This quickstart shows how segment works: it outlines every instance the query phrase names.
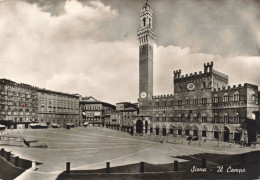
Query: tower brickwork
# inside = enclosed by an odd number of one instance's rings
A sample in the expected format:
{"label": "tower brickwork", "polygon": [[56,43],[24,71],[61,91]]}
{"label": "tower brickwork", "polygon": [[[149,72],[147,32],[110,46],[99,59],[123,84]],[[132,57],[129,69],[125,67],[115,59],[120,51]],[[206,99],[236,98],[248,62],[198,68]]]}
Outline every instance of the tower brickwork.
{"label": "tower brickwork", "polygon": [[140,12],[140,22],[138,31],[137,35],[139,42],[139,100],[140,104],[142,104],[147,101],[152,100],[153,92],[153,46],[155,38],[155,33],[152,27],[152,21],[153,13],[151,9],[149,4],[146,2]]}

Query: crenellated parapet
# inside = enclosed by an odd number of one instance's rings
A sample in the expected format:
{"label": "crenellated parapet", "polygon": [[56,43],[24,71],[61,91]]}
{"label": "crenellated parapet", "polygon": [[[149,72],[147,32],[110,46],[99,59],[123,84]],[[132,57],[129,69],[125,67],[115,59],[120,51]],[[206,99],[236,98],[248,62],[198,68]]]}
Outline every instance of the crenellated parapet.
{"label": "crenellated parapet", "polygon": [[208,73],[206,72],[212,73],[213,71],[213,65],[215,64],[211,61],[212,62],[204,63],[204,73]]}
{"label": "crenellated parapet", "polygon": [[213,91],[216,92],[230,90],[235,90],[245,88],[251,88],[256,89],[259,87],[257,86],[252,84],[246,83],[245,82],[242,86],[242,84],[234,85],[232,87],[230,86],[218,88],[213,88]]}
{"label": "crenellated parapet", "polygon": [[204,73],[201,71],[188,74],[182,75],[181,74],[181,70],[177,70],[179,71],[174,71],[174,80],[179,82],[180,81],[184,81],[196,79],[200,79],[210,76],[210,74],[208,73]]}
{"label": "crenellated parapet", "polygon": [[179,79],[181,75],[181,70],[175,70],[177,71],[173,71],[174,77],[174,79]]}
{"label": "crenellated parapet", "polygon": [[172,94],[168,94],[164,95],[157,95],[153,96],[153,99],[160,98],[171,98],[172,97],[173,99],[174,95]]}

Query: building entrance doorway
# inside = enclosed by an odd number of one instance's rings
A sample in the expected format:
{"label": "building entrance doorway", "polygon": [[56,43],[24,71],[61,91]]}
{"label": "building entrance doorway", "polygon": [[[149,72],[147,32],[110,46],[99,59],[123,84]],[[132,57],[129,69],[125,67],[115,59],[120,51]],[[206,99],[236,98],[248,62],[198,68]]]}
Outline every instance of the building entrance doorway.
{"label": "building entrance doorway", "polygon": [[234,140],[236,143],[240,142],[241,138],[241,132],[237,132],[237,130],[234,134]]}
{"label": "building entrance doorway", "polygon": [[186,129],[185,131],[185,135],[189,136],[190,131],[188,130],[190,129]]}
{"label": "building entrance doorway", "polygon": [[229,142],[229,138],[230,132],[228,128],[226,127],[224,127],[224,136],[223,141],[225,142]]}
{"label": "building entrance doorway", "polygon": [[182,129],[178,129],[178,135],[182,135]]}
{"label": "building entrance doorway", "polygon": [[193,130],[193,134],[194,136],[198,136],[198,130]]}
{"label": "building entrance doorway", "polygon": [[215,139],[219,139],[219,132],[218,131],[214,131],[214,137]]}
{"label": "building entrance doorway", "polygon": [[159,128],[157,126],[156,131],[156,135],[159,135]]}
{"label": "building entrance doorway", "polygon": [[142,134],[143,126],[143,124],[141,120],[137,120],[136,125],[136,133],[141,134]]}
{"label": "building entrance doorway", "polygon": [[163,128],[163,130],[162,135],[165,136],[166,136],[166,128]]}

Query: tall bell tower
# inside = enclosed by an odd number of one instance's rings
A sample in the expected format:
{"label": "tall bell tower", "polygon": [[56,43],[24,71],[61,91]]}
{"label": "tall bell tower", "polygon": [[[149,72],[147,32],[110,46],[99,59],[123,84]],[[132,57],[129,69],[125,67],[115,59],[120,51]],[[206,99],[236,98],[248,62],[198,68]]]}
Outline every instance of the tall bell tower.
{"label": "tall bell tower", "polygon": [[153,18],[153,13],[147,1],[140,12],[140,21],[139,28],[137,34],[137,35],[139,42],[139,101],[144,101],[151,100],[153,95],[153,46],[155,39],[155,33],[152,27]]}

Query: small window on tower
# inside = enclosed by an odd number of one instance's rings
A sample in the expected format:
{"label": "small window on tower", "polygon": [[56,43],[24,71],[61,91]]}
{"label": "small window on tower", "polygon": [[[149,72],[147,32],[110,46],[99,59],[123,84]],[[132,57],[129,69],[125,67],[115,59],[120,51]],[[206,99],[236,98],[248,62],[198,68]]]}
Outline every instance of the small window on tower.
{"label": "small window on tower", "polygon": [[206,83],[204,82],[202,82],[202,88],[206,88]]}
{"label": "small window on tower", "polygon": [[146,22],[144,17],[143,20],[143,25],[146,26]]}

